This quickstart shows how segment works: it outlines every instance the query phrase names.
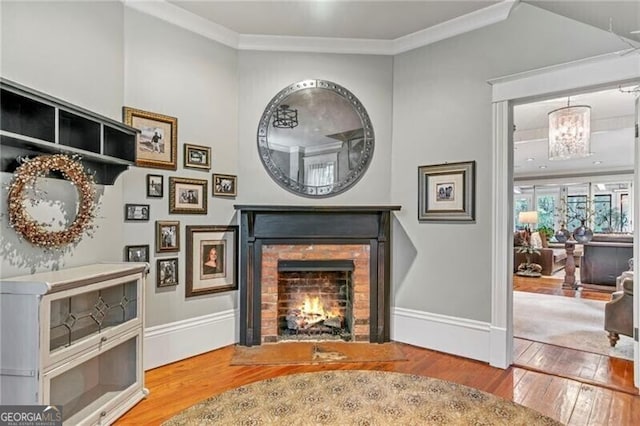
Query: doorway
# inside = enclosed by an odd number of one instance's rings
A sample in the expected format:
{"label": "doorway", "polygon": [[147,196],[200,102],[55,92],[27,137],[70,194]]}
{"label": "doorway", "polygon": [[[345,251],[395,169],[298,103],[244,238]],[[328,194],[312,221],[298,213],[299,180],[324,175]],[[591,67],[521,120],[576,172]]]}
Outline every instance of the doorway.
{"label": "doorway", "polygon": [[[492,324],[491,331],[492,347],[490,361],[492,365],[506,367],[513,363],[513,280],[512,273],[506,273],[513,264],[512,228],[513,220],[513,136],[511,131],[513,124],[513,104],[530,102],[538,99],[565,96],[570,93],[593,91],[604,88],[616,88],[619,84],[636,83],[640,78],[640,71],[637,67],[637,57],[623,56],[611,54],[543,69],[491,80],[493,101],[494,133],[494,143],[492,171],[493,192],[492,279]],[[638,349],[635,341],[634,346],[634,369],[635,385],[638,386]],[[639,237],[637,226],[634,230],[634,259],[637,265]],[[638,197],[639,174],[634,169],[633,180],[634,198]],[[634,308],[634,327],[638,324],[638,310]],[[638,209],[633,212],[634,223],[638,222]],[[634,294],[634,306],[638,307],[638,295]],[[639,154],[637,148],[634,155],[636,165]]]}

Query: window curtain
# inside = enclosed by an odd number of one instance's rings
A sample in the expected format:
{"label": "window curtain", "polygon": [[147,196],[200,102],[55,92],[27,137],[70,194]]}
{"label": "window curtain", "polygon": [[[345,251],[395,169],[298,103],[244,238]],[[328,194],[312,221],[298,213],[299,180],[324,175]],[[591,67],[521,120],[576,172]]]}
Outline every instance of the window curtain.
{"label": "window curtain", "polygon": [[334,183],[334,178],[335,162],[326,162],[322,163],[318,163],[310,164],[306,167],[305,174],[305,184],[313,186],[323,186],[330,185]]}

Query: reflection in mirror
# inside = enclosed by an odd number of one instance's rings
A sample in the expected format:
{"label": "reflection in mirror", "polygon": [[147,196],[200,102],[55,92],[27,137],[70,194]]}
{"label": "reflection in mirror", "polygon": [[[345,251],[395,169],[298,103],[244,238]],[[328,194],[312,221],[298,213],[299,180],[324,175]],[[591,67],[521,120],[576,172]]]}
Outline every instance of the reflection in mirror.
{"label": "reflection in mirror", "polygon": [[306,80],[292,85],[284,89],[271,100],[261,119],[258,131],[258,145],[261,159],[267,170],[280,185],[295,193],[311,197],[323,197],[335,195],[346,190],[358,180],[366,170],[372,158],[374,143],[374,133],[367,112],[357,98],[346,89],[334,83],[321,80]]}

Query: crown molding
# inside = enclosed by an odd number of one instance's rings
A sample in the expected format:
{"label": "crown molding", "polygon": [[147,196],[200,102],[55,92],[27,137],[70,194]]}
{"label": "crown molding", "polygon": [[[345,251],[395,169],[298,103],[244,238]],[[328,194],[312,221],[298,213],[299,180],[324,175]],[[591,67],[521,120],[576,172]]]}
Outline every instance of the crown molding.
{"label": "crown molding", "polygon": [[194,14],[164,0],[121,0],[125,6],[175,25],[235,49],[244,50],[321,53],[388,55],[395,55],[505,20],[520,0],[505,0],[501,2],[442,23],[393,40],[317,37],[274,36],[266,35],[241,34]]}
{"label": "crown molding", "polygon": [[238,50],[239,38],[239,34],[225,27],[210,21],[163,0],[121,0],[127,7],[157,18],[230,47]]}
{"label": "crown molding", "polygon": [[497,23],[507,19],[513,9],[521,1],[517,0],[503,0],[502,2],[486,7],[439,24],[393,40],[394,45],[393,50],[394,55],[431,44],[436,42]]}

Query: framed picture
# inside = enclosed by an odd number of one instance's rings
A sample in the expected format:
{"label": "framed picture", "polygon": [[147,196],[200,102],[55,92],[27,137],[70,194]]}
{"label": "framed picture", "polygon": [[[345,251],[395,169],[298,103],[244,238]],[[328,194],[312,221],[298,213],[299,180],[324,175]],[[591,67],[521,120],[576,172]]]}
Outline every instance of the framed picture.
{"label": "framed picture", "polygon": [[169,177],[169,213],[192,214],[207,214],[207,180]]}
{"label": "framed picture", "polygon": [[162,198],[163,196],[164,180],[164,176],[160,175],[152,174],[147,174],[146,179],[146,183],[147,187],[146,191],[147,197],[156,198]]}
{"label": "framed picture", "polygon": [[422,166],[418,167],[419,182],[418,187],[419,192],[418,203],[418,221],[475,221],[475,161],[469,162],[447,163],[443,164]]}
{"label": "framed picture", "polygon": [[184,167],[189,168],[209,170],[211,167],[211,147],[189,144],[184,144]]}
{"label": "framed picture", "polygon": [[158,259],[156,263],[156,275],[157,287],[178,286],[178,258],[168,258],[166,259]]}
{"label": "framed picture", "polygon": [[213,174],[213,196],[237,196],[237,177],[233,175]]}
{"label": "framed picture", "polygon": [[156,221],[156,253],[167,252],[178,252],[180,249],[180,221]]}
{"label": "framed picture", "polygon": [[125,248],[125,261],[130,262],[149,262],[149,245],[126,245]]}
{"label": "framed picture", "polygon": [[123,107],[123,119],[124,123],[139,130],[136,140],[136,166],[165,169],[176,170],[177,166],[177,118],[127,107]]}
{"label": "framed picture", "polygon": [[150,205],[146,204],[125,204],[125,221],[148,221],[150,216]]}
{"label": "framed picture", "polygon": [[205,294],[229,291],[238,289],[237,273],[238,226],[186,226],[187,239],[186,268],[186,297],[190,297]]}

